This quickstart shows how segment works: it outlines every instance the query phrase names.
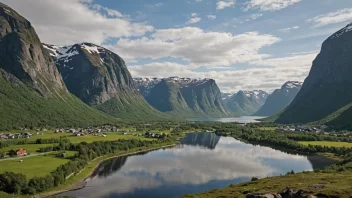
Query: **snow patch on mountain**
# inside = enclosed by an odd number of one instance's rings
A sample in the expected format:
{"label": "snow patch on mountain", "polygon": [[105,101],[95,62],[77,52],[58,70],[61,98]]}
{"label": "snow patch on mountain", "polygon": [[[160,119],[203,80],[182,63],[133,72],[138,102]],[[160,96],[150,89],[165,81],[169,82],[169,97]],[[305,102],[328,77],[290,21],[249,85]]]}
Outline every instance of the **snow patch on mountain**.
{"label": "snow patch on mountain", "polygon": [[174,77],[162,78],[133,78],[134,82],[136,86],[139,90],[140,92],[143,88],[142,94],[145,96],[149,95],[151,89],[153,88],[159,83],[163,80],[174,83],[178,84],[181,87],[179,88],[183,88],[191,86],[199,86],[208,82],[213,79],[206,78],[202,79],[200,78],[196,79],[190,78],[182,78],[175,76]]}
{"label": "snow patch on mountain", "polygon": [[244,90],[239,91],[242,92],[246,97],[251,98],[255,98],[263,100],[265,100],[269,94],[266,92],[262,90],[254,90],[252,91]]}
{"label": "snow patch on mountain", "polygon": [[78,47],[82,50],[86,50],[88,53],[92,54],[96,54],[100,56],[100,60],[102,63],[104,62],[102,56],[105,52],[105,49],[99,46],[89,43],[81,43],[79,44],[72,45],[66,46],[58,46],[46,44],[43,44],[43,47],[49,50],[49,54],[57,61],[62,61],[66,63],[72,60],[72,57],[80,54]]}
{"label": "snow patch on mountain", "polygon": [[282,89],[288,89],[301,88],[303,84],[302,82],[294,81],[289,81],[285,83],[282,87]]}
{"label": "snow patch on mountain", "polygon": [[338,38],[344,34],[348,32],[352,31],[352,22],[349,24],[348,25],[337,32],[330,37],[332,39]]}
{"label": "snow patch on mountain", "polygon": [[212,79],[207,78],[203,79],[199,78],[198,79],[188,78],[172,77],[168,77],[170,78],[133,78],[134,82],[138,85],[149,86],[154,86],[160,82],[160,81],[164,80],[168,82],[174,82],[178,84],[182,87],[189,86],[190,84],[198,86],[203,84],[211,80]]}

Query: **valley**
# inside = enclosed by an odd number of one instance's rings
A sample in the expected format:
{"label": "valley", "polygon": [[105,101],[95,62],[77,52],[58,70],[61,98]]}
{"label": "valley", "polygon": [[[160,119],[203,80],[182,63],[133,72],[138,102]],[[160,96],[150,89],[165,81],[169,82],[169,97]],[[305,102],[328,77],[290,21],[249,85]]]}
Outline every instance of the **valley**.
{"label": "valley", "polygon": [[[352,25],[348,14],[351,10],[345,9],[303,20],[306,15],[297,15],[295,20],[285,18],[284,22],[305,21],[305,28],[295,25],[289,28],[279,27],[280,10],[297,4],[302,10],[309,1],[280,0],[273,2],[245,0],[243,5],[233,0],[219,0],[205,5],[216,5],[216,12],[181,14],[167,21],[168,28],[164,30],[165,20],[181,1],[174,4],[171,11],[156,12],[171,2],[150,5],[141,2],[116,5],[110,2],[71,0],[56,1],[0,0],[0,198],[65,197],[124,197],[128,198],[151,197],[175,197],[312,198],[351,198],[352,154],[352,100],[351,59]],[[220,14],[225,9],[239,9],[231,15],[231,22],[224,23],[215,22],[225,18]],[[261,23],[268,27],[275,26],[278,31],[266,29],[265,34],[257,31],[262,25],[251,25],[246,28],[242,27],[261,19]],[[322,0],[315,12],[335,9],[330,0]],[[201,0],[187,2],[185,8],[192,10],[205,3]],[[145,13],[157,15],[159,26],[153,26]],[[186,16],[187,22],[169,23]],[[127,13],[121,13],[110,5],[123,8]],[[324,31],[325,22],[335,25]],[[225,30],[238,27],[243,33]],[[204,29],[197,26],[213,22]],[[234,16],[247,11],[250,15]],[[346,6],[342,0],[336,5]],[[303,35],[292,36],[297,31]],[[344,17],[335,17],[345,12]],[[224,30],[216,33],[213,29]],[[297,53],[296,49],[306,50]],[[74,13],[71,18],[65,17]]]}

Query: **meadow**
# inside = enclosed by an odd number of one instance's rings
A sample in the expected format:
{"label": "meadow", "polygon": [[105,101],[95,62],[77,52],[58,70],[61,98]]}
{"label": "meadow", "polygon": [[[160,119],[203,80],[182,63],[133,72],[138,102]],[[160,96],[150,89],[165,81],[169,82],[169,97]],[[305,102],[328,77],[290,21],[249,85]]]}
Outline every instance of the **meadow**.
{"label": "meadow", "polygon": [[26,144],[24,145],[12,145],[8,147],[2,148],[1,147],[0,151],[3,151],[7,153],[7,152],[11,150],[24,149],[28,152],[26,153],[35,154],[40,153],[37,151],[41,148],[47,147],[54,146],[54,144]]}
{"label": "meadow", "polygon": [[345,147],[350,148],[352,147],[352,143],[344,142],[338,142],[322,141],[299,141],[299,143],[306,146],[311,145],[315,145],[331,147]]}
{"label": "meadow", "polygon": [[247,193],[253,192],[270,193],[279,193],[288,188],[297,190],[301,189],[311,193],[308,194],[320,194],[319,198],[320,197],[349,197],[352,193],[352,188],[349,186],[352,182],[352,172],[334,173],[319,173],[309,172],[283,176],[266,178],[260,180],[234,185],[230,185],[229,187],[222,189],[216,189],[196,195],[187,195],[182,198],[214,198],[221,197],[226,198],[226,197],[230,198],[234,197],[239,198],[245,198]]}
{"label": "meadow", "polygon": [[70,160],[68,159],[62,158],[58,158],[53,154],[49,154],[45,156],[35,156],[31,157],[23,158],[23,162],[20,162],[20,159],[17,159],[0,161],[0,173],[7,172],[5,171],[10,172],[21,173],[25,175],[26,175],[27,179],[33,178],[34,176],[39,177],[45,176],[49,174],[50,172],[54,170],[59,166],[68,162]]}

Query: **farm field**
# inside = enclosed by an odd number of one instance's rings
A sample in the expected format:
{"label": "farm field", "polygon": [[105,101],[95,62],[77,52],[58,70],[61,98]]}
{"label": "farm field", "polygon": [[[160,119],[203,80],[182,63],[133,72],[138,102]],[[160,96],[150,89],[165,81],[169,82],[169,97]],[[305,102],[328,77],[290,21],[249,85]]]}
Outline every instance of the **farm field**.
{"label": "farm field", "polygon": [[316,145],[332,147],[352,147],[352,143],[344,142],[338,142],[322,141],[299,141],[299,143],[307,146],[310,145]]}
{"label": "farm field", "polygon": [[[52,131],[49,131],[45,132],[40,132],[40,134],[39,135],[35,134],[29,139],[25,139],[27,140],[31,143],[36,143],[34,142],[38,139],[42,139],[61,138],[68,138],[71,142],[72,143],[76,143],[85,142],[90,143],[96,141],[112,141],[122,139],[134,139],[151,140],[153,140],[149,138],[139,137],[131,135],[125,135],[119,132],[105,132],[101,134],[107,134],[107,137],[89,135],[83,136],[73,136],[72,134],[68,133],[55,133]],[[132,132],[134,133],[129,133],[132,134],[145,134],[142,132]],[[40,148],[43,147],[42,145]],[[21,140],[23,139],[18,139]]]}
{"label": "farm field", "polygon": [[50,172],[54,170],[59,166],[68,162],[70,160],[66,159],[54,157],[56,156],[52,154],[45,156],[36,156],[25,158],[24,157],[23,162],[20,162],[19,159],[0,161],[0,173],[6,172],[6,171],[10,172],[21,173],[27,176],[27,179],[33,178],[35,176],[39,177],[48,175]]}
{"label": "farm field", "polygon": [[128,135],[124,135],[120,133],[114,132],[111,132],[107,133],[103,133],[107,135],[106,137],[96,136],[91,135],[81,136],[68,136],[68,138],[71,142],[72,143],[77,143],[84,142],[91,143],[95,141],[112,141],[122,139],[127,139],[125,140],[134,139],[149,140],[153,140],[152,138],[136,137],[138,136]]}
{"label": "farm field", "polygon": [[3,151],[7,153],[9,151],[13,149],[14,150],[20,149],[24,149],[29,153],[33,154],[38,153],[40,153],[36,151],[39,150],[41,148],[52,146],[55,144],[27,144],[23,145],[12,145],[8,147],[2,148],[1,147],[0,151]]}

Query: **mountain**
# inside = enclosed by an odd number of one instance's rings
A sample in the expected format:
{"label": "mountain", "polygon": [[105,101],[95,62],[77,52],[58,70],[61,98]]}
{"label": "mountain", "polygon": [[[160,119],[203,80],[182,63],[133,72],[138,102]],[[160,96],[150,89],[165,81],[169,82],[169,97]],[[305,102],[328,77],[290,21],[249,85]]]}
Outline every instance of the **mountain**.
{"label": "mountain", "polygon": [[302,82],[290,81],[284,84],[281,88],[282,89],[276,89],[273,93],[268,96],[265,103],[254,115],[257,116],[271,116],[279,112],[285,108],[291,103],[298,93],[302,86]]}
{"label": "mountain", "polygon": [[195,79],[187,78],[171,77],[162,79],[154,78],[135,78],[134,80],[138,89],[146,99],[152,106],[160,111],[180,117],[221,117],[230,116],[231,114],[222,102],[221,99],[221,93],[215,81],[211,79]]}
{"label": "mountain", "polygon": [[246,116],[254,114],[265,102],[268,95],[269,94],[264,91],[260,90],[255,90],[257,91],[240,91],[236,94],[232,95],[229,99],[226,100],[226,105],[231,111],[237,115]]}
{"label": "mountain", "polygon": [[115,123],[116,119],[100,112],[86,105],[77,98],[69,93],[65,85],[61,75],[50,56],[43,48],[40,40],[30,22],[28,21],[11,8],[1,3],[0,4],[0,130],[7,130],[19,127],[29,127],[48,126],[55,127],[99,125],[97,124]]}
{"label": "mountain", "polygon": [[230,93],[221,93],[221,98],[224,104],[226,104],[227,100],[232,96],[234,95]]}
{"label": "mountain", "polygon": [[81,99],[83,102],[115,117],[130,119],[157,119],[166,117],[153,108],[147,103],[141,94],[137,91],[132,78],[127,68],[123,59],[116,54],[102,47],[89,43],[82,43],[69,46],[56,46],[47,44],[43,44],[55,61],[57,67],[61,73],[65,83],[69,91]]}
{"label": "mountain", "polygon": [[351,46],[352,40],[352,23],[351,23],[325,40],[322,46],[321,51],[314,61],[310,72],[297,96],[289,106],[278,117],[277,122],[282,123],[308,123],[323,120],[329,124],[341,127],[347,127],[351,128],[351,122],[352,111],[351,107],[352,97],[352,80],[351,76],[352,70],[352,50]]}

